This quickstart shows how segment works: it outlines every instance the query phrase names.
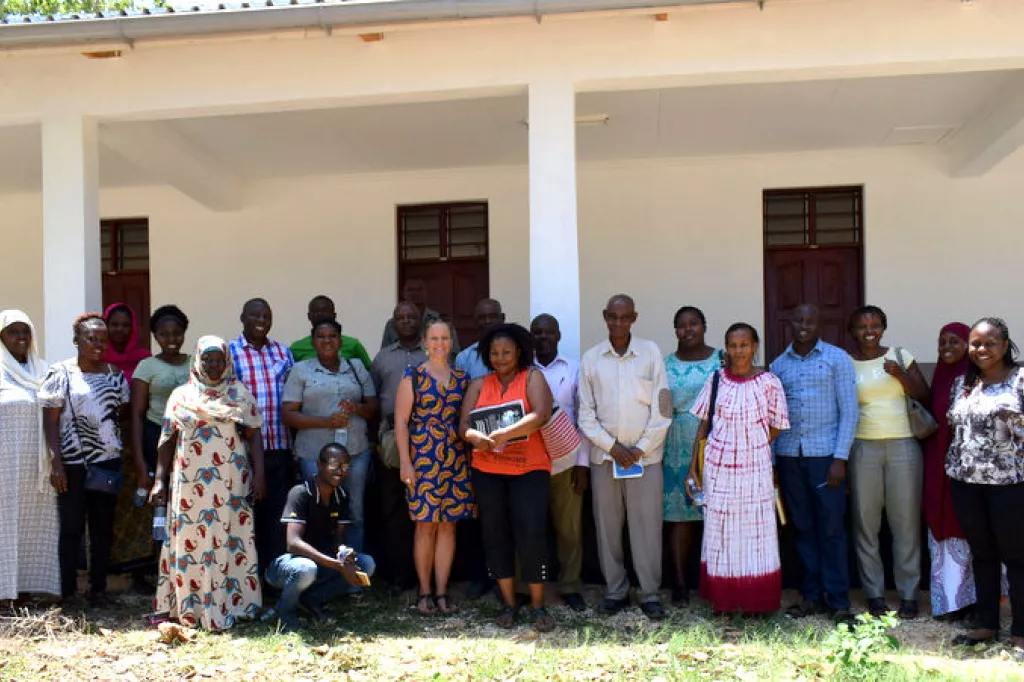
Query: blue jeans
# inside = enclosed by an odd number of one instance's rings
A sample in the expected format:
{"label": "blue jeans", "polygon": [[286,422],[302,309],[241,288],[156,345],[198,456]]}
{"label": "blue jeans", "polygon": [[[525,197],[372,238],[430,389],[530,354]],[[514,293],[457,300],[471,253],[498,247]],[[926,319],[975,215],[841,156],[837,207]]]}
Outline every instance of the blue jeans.
{"label": "blue jeans", "polygon": [[796,531],[796,546],[805,569],[805,575],[801,587],[803,598],[808,601],[824,600],[831,609],[849,610],[849,578],[847,541],[844,520],[846,505],[846,484],[831,488],[827,486],[828,471],[833,461],[833,457],[791,457],[777,456],[776,463],[780,485],[790,520]]}
{"label": "blue jeans", "polygon": [[[363,550],[364,536],[364,496],[371,463],[371,449],[350,457],[350,468],[342,484],[348,498],[351,523],[346,530],[344,543],[359,552]],[[317,474],[317,460],[299,459],[303,479],[307,479]]]}
{"label": "blue jeans", "polygon": [[[297,607],[300,602],[308,607],[318,607],[331,599],[343,594],[359,593],[361,588],[349,585],[343,576],[335,570],[320,566],[310,559],[287,553],[276,558],[266,572],[266,581],[282,591],[277,603],[277,609],[282,619],[287,620],[297,618]],[[375,562],[369,555],[357,553],[357,565],[360,570],[371,576],[375,570]]]}

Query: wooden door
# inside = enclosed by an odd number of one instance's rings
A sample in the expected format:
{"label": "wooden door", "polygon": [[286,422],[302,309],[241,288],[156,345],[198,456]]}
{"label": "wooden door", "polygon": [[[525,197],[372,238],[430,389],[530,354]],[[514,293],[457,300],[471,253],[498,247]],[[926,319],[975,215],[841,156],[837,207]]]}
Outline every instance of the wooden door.
{"label": "wooden door", "polygon": [[846,329],[847,316],[863,303],[862,198],[860,187],[827,188],[766,191],[764,220],[765,350],[766,364],[783,351],[792,340],[791,321],[794,309],[802,303],[814,303],[820,309],[819,328],[822,340],[849,349],[850,339]]}
{"label": "wooden door", "polygon": [[476,303],[489,295],[487,204],[481,201],[453,204],[435,204],[399,207],[398,211],[399,293],[408,279],[423,279],[427,290],[427,305],[437,310],[451,320],[456,329],[463,348],[479,339],[473,315]]}
{"label": "wooden door", "polygon": [[792,341],[791,319],[795,308],[804,302],[816,304],[820,310],[819,327],[821,338],[828,342],[841,347],[847,347],[849,338],[845,328],[848,314],[860,305],[860,250],[851,246],[825,249],[778,249],[766,251],[765,258],[766,340],[765,358],[769,361],[783,351]]}
{"label": "wooden door", "polygon": [[104,309],[113,303],[124,302],[136,312],[138,329],[138,342],[141,347],[150,349],[151,336],[148,323],[151,312],[148,237],[148,218],[105,220],[101,222],[102,296]]}

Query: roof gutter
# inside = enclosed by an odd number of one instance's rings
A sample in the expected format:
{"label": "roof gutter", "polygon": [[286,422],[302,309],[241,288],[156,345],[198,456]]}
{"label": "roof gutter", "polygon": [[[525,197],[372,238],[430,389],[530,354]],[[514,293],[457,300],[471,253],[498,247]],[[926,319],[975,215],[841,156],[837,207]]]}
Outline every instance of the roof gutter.
{"label": "roof gutter", "polygon": [[317,29],[328,32],[337,28],[516,17],[541,17],[551,15],[623,10],[661,9],[669,7],[747,3],[764,4],[762,0],[349,0],[343,2],[304,4],[188,12],[174,12],[5,24],[0,24],[0,50],[106,43],[133,43],[138,40],[301,29]]}

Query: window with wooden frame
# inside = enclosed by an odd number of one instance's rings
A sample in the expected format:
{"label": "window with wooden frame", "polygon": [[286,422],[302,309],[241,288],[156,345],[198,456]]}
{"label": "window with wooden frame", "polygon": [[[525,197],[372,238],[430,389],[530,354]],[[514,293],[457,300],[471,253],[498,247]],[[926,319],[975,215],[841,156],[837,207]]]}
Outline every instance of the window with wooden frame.
{"label": "window with wooden frame", "polygon": [[863,187],[851,187],[833,187],[798,189],[765,190],[763,194],[763,209],[764,243],[766,247],[831,246],[861,245],[863,228]]}
{"label": "window with wooden frame", "polygon": [[466,202],[462,203],[433,204],[398,207],[399,256],[402,263],[459,260],[486,260],[488,253],[488,207],[486,202]]}
{"label": "window with wooden frame", "polygon": [[132,219],[114,219],[102,220],[100,228],[101,248],[101,271],[109,274],[127,272],[144,272],[149,270],[148,218],[134,218]]}

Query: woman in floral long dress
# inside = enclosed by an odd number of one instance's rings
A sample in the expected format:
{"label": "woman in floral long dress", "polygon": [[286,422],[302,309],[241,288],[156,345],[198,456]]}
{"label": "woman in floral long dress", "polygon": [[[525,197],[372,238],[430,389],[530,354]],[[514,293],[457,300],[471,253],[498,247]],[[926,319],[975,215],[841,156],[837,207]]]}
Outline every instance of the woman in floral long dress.
{"label": "woman in floral long dress", "polygon": [[700,507],[696,506],[687,494],[685,481],[691,465],[693,447],[700,421],[690,410],[708,378],[722,363],[723,352],[704,343],[707,325],[703,312],[693,306],[684,306],[677,311],[674,318],[674,326],[678,344],[677,351],[665,358],[666,374],[673,401],[673,420],[666,437],[663,465],[664,481],[663,518],[666,525],[668,549],[675,576],[672,599],[675,604],[688,602],[689,594],[685,575],[694,535],[694,522],[700,522],[703,518]]}
{"label": "woman in floral long dress", "polygon": [[162,545],[155,608],[187,625],[219,630],[231,627],[238,616],[254,616],[262,604],[252,513],[252,495],[257,502],[266,494],[260,431],[261,419],[254,396],[235,378],[231,355],[225,342],[218,337],[206,336],[199,339],[188,384],[174,390],[168,402],[160,444],[156,476],[150,499],[154,506],[166,505],[168,476],[173,452],[166,540]]}
{"label": "woman in floral long dress", "polygon": [[[690,474],[705,493],[705,529],[702,555],[700,593],[718,612],[767,613],[780,609],[781,577],[770,444],[781,430],[789,428],[787,405],[782,384],[776,376],[753,366],[759,343],[757,332],[748,324],[736,323],[727,330],[725,340],[728,364],[721,372],[712,429],[706,444],[703,481],[692,464]],[[702,420],[697,437],[706,435],[712,382],[709,378],[691,411]]]}

